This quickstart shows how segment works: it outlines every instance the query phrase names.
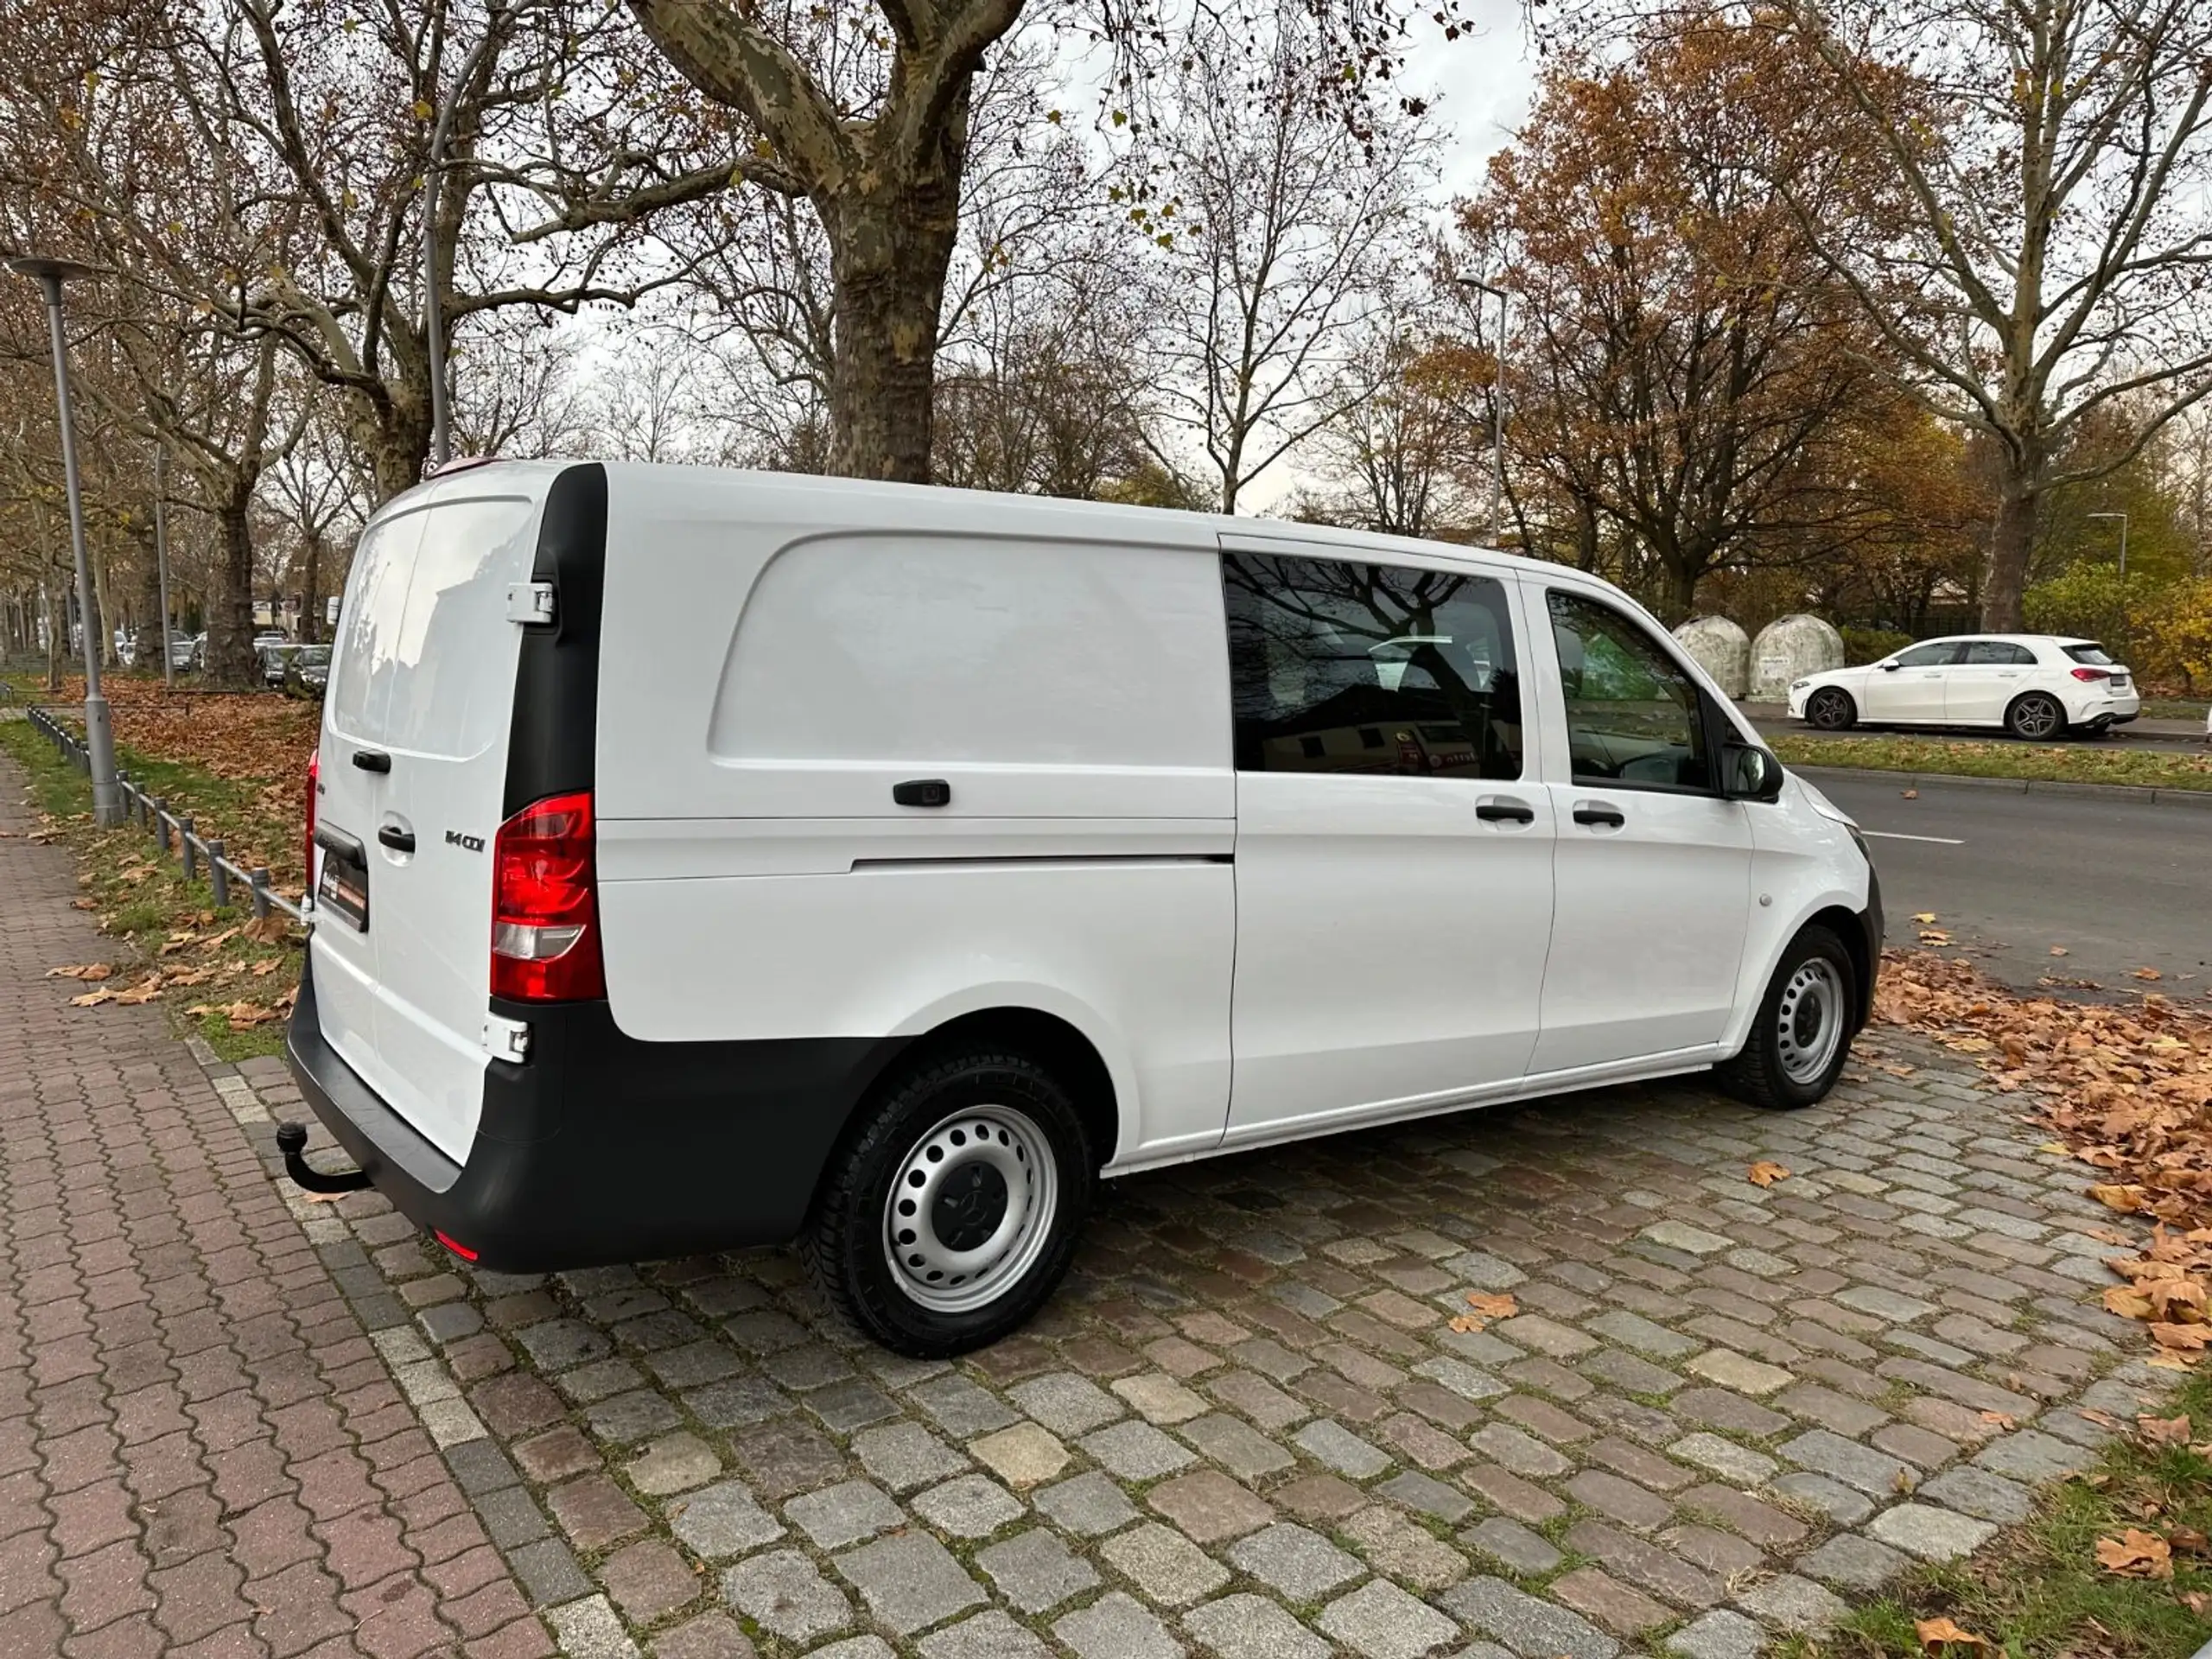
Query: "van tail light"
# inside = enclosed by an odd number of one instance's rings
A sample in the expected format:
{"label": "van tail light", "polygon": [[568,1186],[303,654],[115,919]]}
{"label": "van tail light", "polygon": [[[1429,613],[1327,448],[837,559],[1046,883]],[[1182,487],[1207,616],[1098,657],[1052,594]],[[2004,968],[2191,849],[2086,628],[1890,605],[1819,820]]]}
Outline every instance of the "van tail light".
{"label": "van tail light", "polygon": [[2113,677],[2111,671],[2102,668],[2076,667],[2071,671],[2072,677],[2085,683],[2092,683],[2107,680]]}
{"label": "van tail light", "polygon": [[304,879],[308,894],[312,897],[315,883],[315,855],[317,797],[319,792],[319,749],[311,753],[307,770],[304,821],[305,824],[302,849]]}
{"label": "van tail light", "polygon": [[501,825],[495,838],[490,988],[492,995],[521,1002],[597,1000],[606,995],[601,950],[597,931],[593,804],[588,791],[549,798],[525,807]]}

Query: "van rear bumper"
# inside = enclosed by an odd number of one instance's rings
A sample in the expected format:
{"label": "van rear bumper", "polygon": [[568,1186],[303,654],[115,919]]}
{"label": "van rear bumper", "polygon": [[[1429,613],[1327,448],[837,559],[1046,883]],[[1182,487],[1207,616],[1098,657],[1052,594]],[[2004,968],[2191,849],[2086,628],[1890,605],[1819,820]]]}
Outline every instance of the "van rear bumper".
{"label": "van rear bumper", "polygon": [[530,1025],[532,1052],[525,1064],[487,1062],[482,1115],[466,1162],[455,1163],[414,1129],[340,1058],[321,1034],[311,969],[304,974],[287,1036],[289,1068],[314,1112],[385,1198],[410,1219],[465,1248],[484,1268],[516,1272],[552,1271],[786,1242],[800,1230],[821,1174],[865,1091],[901,1048],[905,1039],[829,1039],[720,1043],[641,1043],[618,1030],[606,1002],[532,1006],[493,1001],[490,1010]]}

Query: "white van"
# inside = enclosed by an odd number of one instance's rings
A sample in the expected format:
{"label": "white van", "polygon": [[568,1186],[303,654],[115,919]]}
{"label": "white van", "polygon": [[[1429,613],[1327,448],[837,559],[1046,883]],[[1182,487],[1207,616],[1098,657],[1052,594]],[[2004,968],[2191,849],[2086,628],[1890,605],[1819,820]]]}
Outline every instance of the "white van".
{"label": "white van", "polygon": [[1063,1274],[1098,1178],[1349,1128],[1713,1066],[1746,1099],[1789,1108],[1824,1096],[1869,1007],[1882,928],[1875,875],[1851,821],[1780,766],[1662,628],[1605,582],[1560,566],[1399,538],[1092,504],[736,472],[549,461],[450,470],[377,512],[352,563],[310,795],[314,935],[289,1043],[300,1087],[361,1173],[318,1175],[289,1141],[296,1177],[324,1185],[368,1179],[458,1255],[497,1268],[550,1269],[798,1239],[828,1296],[870,1334],[910,1355],[950,1355],[995,1339],[1034,1311]]}

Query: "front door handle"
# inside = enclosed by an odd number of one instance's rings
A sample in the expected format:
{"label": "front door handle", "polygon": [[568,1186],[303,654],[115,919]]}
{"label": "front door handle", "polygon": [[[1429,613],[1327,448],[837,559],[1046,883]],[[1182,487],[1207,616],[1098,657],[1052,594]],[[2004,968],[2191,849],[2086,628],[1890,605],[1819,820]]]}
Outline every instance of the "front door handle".
{"label": "front door handle", "polygon": [[1507,799],[1479,802],[1475,809],[1478,818],[1485,822],[1513,822],[1525,824],[1534,823],[1534,809],[1522,802]]}
{"label": "front door handle", "polygon": [[1587,826],[1603,825],[1616,828],[1624,825],[1624,816],[1618,809],[1599,803],[1592,802],[1578,804],[1573,808],[1572,816],[1576,823]]}
{"label": "front door handle", "polygon": [[391,825],[383,825],[377,831],[377,838],[382,845],[396,852],[410,855],[416,850],[416,842],[414,833]]}

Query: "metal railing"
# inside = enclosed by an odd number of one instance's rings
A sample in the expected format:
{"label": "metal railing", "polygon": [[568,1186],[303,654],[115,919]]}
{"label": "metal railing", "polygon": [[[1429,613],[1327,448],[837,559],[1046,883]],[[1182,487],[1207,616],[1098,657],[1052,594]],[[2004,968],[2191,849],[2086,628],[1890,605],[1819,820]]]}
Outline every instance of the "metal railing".
{"label": "metal railing", "polygon": [[[273,891],[266,867],[247,868],[228,859],[223,837],[201,837],[191,816],[172,812],[165,798],[150,796],[124,771],[118,772],[126,821],[142,823],[150,830],[165,856],[174,851],[188,880],[205,874],[218,907],[229,907],[235,887],[240,885],[257,919],[276,911],[304,923],[304,909]],[[25,711],[29,722],[79,770],[89,772],[90,760],[85,744],[44,709],[34,706]]]}

